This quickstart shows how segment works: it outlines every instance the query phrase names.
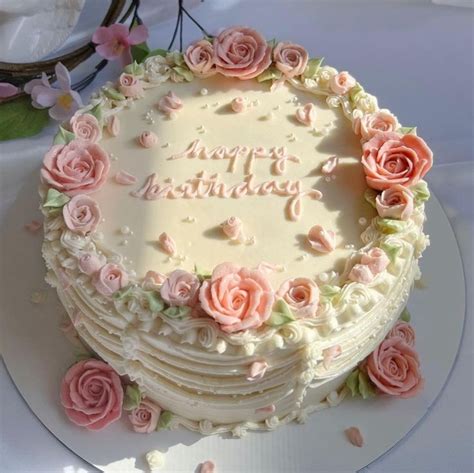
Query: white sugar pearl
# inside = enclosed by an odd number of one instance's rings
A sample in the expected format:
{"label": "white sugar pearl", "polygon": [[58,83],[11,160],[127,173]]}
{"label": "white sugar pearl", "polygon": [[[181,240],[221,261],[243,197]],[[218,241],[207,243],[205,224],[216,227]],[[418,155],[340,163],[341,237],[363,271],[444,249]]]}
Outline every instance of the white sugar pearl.
{"label": "white sugar pearl", "polygon": [[127,226],[125,225],[120,228],[120,232],[122,235],[126,235],[130,234],[130,228]]}
{"label": "white sugar pearl", "polygon": [[367,219],[363,217],[360,217],[358,221],[360,225],[365,225],[367,223]]}
{"label": "white sugar pearl", "polygon": [[203,97],[204,96],[208,95],[208,89],[204,88],[203,87],[200,91],[200,93]]}

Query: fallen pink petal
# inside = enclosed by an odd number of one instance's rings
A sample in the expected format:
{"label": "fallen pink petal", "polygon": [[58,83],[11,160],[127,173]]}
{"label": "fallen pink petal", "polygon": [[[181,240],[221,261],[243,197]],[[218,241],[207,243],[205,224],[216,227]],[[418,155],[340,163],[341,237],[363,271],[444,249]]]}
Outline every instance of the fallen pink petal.
{"label": "fallen pink petal", "polygon": [[364,444],[364,440],[359,428],[353,426],[353,427],[348,428],[343,432],[345,433],[347,438],[351,444],[357,447],[361,448]]}

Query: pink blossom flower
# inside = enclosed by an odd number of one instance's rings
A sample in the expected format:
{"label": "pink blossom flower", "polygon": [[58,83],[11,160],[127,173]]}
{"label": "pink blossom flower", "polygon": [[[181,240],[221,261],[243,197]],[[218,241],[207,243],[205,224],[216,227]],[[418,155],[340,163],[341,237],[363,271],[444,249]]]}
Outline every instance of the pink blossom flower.
{"label": "pink blossom flower", "polygon": [[12,84],[5,82],[0,82],[0,100],[4,98],[8,98],[13,96],[17,94],[19,91],[18,87],[17,87]]}
{"label": "pink blossom flower", "polygon": [[71,89],[71,80],[68,69],[62,63],[58,62],[55,67],[55,74],[59,88],[53,87],[50,85],[47,77],[43,72],[42,79],[35,79],[26,84],[24,88],[25,92],[31,95],[32,101],[32,105],[36,108],[49,108],[48,112],[51,118],[58,121],[65,121],[72,117],[77,110],[82,106],[82,101],[78,92]]}
{"label": "pink blossom flower", "polygon": [[149,399],[143,399],[140,403],[138,407],[132,410],[128,417],[132,425],[134,431],[140,433],[150,433],[156,430],[161,412],[161,408]]}
{"label": "pink blossom flower", "polygon": [[116,292],[128,284],[128,275],[122,266],[118,264],[108,263],[103,266],[95,275],[93,283],[98,292],[105,296],[112,296]]}
{"label": "pink blossom flower", "polygon": [[161,287],[160,293],[163,299],[172,306],[194,306],[197,300],[200,283],[198,278],[194,275],[183,270],[177,269],[170,274]]}
{"label": "pink blossom flower", "polygon": [[66,415],[74,424],[85,427],[90,430],[100,430],[120,418],[122,410],[123,394],[120,378],[116,372],[107,364],[95,359],[87,359],[74,364],[67,372],[61,383],[60,396]]}
{"label": "pink blossom flower", "polygon": [[251,270],[229,263],[224,263],[217,266],[213,272],[210,280],[204,280],[200,290],[199,299],[205,312],[215,320],[223,331],[230,333],[259,327],[270,317],[274,299],[274,294],[270,284],[264,274],[257,270]]}
{"label": "pink blossom flower", "polygon": [[288,279],[282,284],[277,292],[277,297],[284,299],[286,303],[290,306],[298,317],[311,317],[316,315],[319,301],[319,288],[310,278],[295,278],[293,279]]}
{"label": "pink blossom flower", "polygon": [[66,225],[72,232],[80,233],[84,235],[95,230],[100,222],[101,215],[99,207],[96,201],[87,195],[80,194],[73,197],[63,208],[63,217]]}
{"label": "pink blossom flower", "polygon": [[101,56],[108,60],[121,59],[122,67],[132,62],[131,51],[131,46],[143,43],[148,37],[148,28],[144,25],[139,25],[129,30],[127,26],[122,24],[114,24],[105,28],[104,26],[98,28],[93,35],[92,40],[96,45],[96,52]]}

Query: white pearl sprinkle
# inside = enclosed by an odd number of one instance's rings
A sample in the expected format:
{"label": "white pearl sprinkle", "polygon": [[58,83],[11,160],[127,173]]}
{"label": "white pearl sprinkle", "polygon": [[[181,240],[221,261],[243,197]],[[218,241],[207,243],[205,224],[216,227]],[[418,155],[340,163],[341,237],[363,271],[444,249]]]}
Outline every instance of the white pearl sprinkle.
{"label": "white pearl sprinkle", "polygon": [[351,250],[349,249],[353,249],[356,247],[352,244],[347,244],[343,247],[346,249]]}
{"label": "white pearl sprinkle", "polygon": [[320,273],[318,277],[321,282],[327,282],[329,278],[328,274],[326,273]]}
{"label": "white pearl sprinkle", "polygon": [[101,221],[103,223],[107,220],[104,218],[102,218]]}
{"label": "white pearl sprinkle", "polygon": [[204,88],[203,87],[200,91],[200,93],[203,97],[204,96],[208,95],[208,89]]}
{"label": "white pearl sprinkle", "polygon": [[129,235],[130,233],[131,232],[129,227],[125,225],[120,228],[120,233],[123,235]]}
{"label": "white pearl sprinkle", "polygon": [[326,176],[325,179],[326,182],[330,182],[331,180],[330,176]]}
{"label": "white pearl sprinkle", "polygon": [[365,225],[367,223],[367,219],[363,217],[361,217],[360,219],[359,217],[358,223],[361,225]]}
{"label": "white pearl sprinkle", "polygon": [[129,242],[127,241],[129,240],[126,239],[122,240],[121,245],[126,246],[127,246]]}

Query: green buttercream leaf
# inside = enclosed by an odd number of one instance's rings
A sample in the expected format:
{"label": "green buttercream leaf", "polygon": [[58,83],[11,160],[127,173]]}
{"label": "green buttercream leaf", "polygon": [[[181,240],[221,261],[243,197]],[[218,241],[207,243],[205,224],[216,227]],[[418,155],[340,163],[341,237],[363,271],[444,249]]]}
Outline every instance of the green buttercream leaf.
{"label": "green buttercream leaf", "polygon": [[137,61],[133,61],[132,63],[128,65],[124,68],[124,72],[131,74],[135,76],[139,76],[143,75],[144,71],[144,69],[143,65],[137,63]]}
{"label": "green buttercream leaf", "polygon": [[75,134],[67,130],[60,126],[58,131],[54,138],[53,143],[54,145],[61,144],[67,144],[71,142],[71,141],[75,139]]}
{"label": "green buttercream leaf", "polygon": [[333,298],[340,293],[341,289],[339,286],[331,285],[324,285],[319,288],[321,296],[326,298],[327,299],[331,299]]}
{"label": "green buttercream leaf", "polygon": [[273,327],[278,327],[286,324],[291,322],[295,320],[295,318],[290,308],[286,302],[282,299],[278,299],[274,305],[272,313],[270,317],[265,323]]}
{"label": "green buttercream leaf", "polygon": [[147,56],[150,51],[150,50],[146,42],[131,46],[131,53],[133,61],[137,63],[141,63]]}
{"label": "green buttercream leaf", "polygon": [[48,124],[49,120],[48,110],[34,108],[31,104],[31,100],[29,96],[25,96],[0,104],[0,141],[29,137],[37,134]]}
{"label": "green buttercream leaf", "polygon": [[178,75],[182,76],[185,80],[189,82],[193,80],[194,76],[194,74],[188,69],[184,67],[180,66],[176,66],[172,68]]}
{"label": "green buttercream leaf", "polygon": [[159,429],[165,429],[169,428],[173,415],[170,411],[165,410],[161,412],[159,420],[157,427],[157,431]]}
{"label": "green buttercream leaf", "polygon": [[356,85],[350,89],[349,94],[349,99],[351,103],[354,103],[357,99],[358,95],[365,92],[362,86],[358,83],[356,83]]}
{"label": "green buttercream leaf", "polygon": [[259,75],[258,77],[257,75],[257,80],[258,82],[262,82],[270,80],[276,80],[281,78],[282,74],[282,72],[278,70],[278,69],[274,67],[270,67]]}
{"label": "green buttercream leaf", "polygon": [[364,196],[365,200],[371,204],[375,209],[376,206],[376,198],[378,194],[374,189],[369,188],[368,187],[364,193]]}
{"label": "green buttercream leaf", "polygon": [[345,382],[345,384],[349,389],[351,391],[351,395],[354,397],[359,395],[359,370],[357,367],[347,378]]}
{"label": "green buttercream leaf", "polygon": [[160,295],[157,291],[144,291],[144,294],[147,300],[149,308],[152,313],[157,313],[162,311],[164,307],[164,303]]}
{"label": "green buttercream leaf", "polygon": [[131,286],[129,286],[125,288],[115,292],[112,297],[116,300],[121,300],[126,299],[133,291],[133,287]]}
{"label": "green buttercream leaf", "polygon": [[102,90],[105,96],[113,100],[120,101],[125,100],[126,97],[117,90],[115,88],[109,87],[102,87]]}
{"label": "green buttercream leaf", "polygon": [[201,282],[205,280],[206,279],[210,279],[212,275],[212,273],[199,267],[195,264],[194,267],[194,272],[198,278]]}
{"label": "green buttercream leaf", "polygon": [[411,315],[409,311],[408,311],[406,307],[405,307],[401,314],[399,318],[403,321],[409,323],[411,319]]}
{"label": "green buttercream leaf", "polygon": [[415,185],[411,187],[410,188],[414,195],[414,199],[416,203],[421,203],[427,201],[430,197],[430,193],[426,181],[421,180]]}
{"label": "green buttercream leaf", "polygon": [[142,397],[137,385],[127,385],[124,398],[123,405],[123,410],[132,410],[136,408],[140,405]]}
{"label": "green buttercream leaf", "polygon": [[405,221],[396,220],[387,218],[383,218],[377,217],[377,226],[379,230],[383,233],[388,234],[392,234],[401,232],[407,226]]}
{"label": "green buttercream leaf", "polygon": [[144,59],[145,60],[151,57],[155,56],[159,56],[166,57],[168,53],[168,51],[164,49],[158,48],[157,49],[151,50]]}
{"label": "green buttercream leaf", "polygon": [[401,245],[396,245],[384,242],[380,246],[382,250],[386,253],[391,262],[394,262],[396,257],[401,249]]}
{"label": "green buttercream leaf", "polygon": [[176,66],[181,66],[185,65],[185,63],[184,58],[182,53],[178,51],[174,51],[172,52],[167,54],[167,58],[170,58],[175,65]]}
{"label": "green buttercream leaf", "polygon": [[320,57],[322,58],[313,58],[309,60],[306,68],[303,74],[303,77],[308,78],[314,78],[320,67],[324,59],[324,57]]}
{"label": "green buttercream leaf", "polygon": [[182,307],[174,306],[173,307],[169,307],[161,312],[168,317],[173,318],[181,318],[187,316],[191,312],[191,308],[186,306],[180,306]]}
{"label": "green buttercream leaf", "polygon": [[102,110],[102,104],[100,103],[99,103],[92,108],[92,109],[87,112],[88,113],[92,115],[97,119],[99,123],[101,123],[103,115]]}
{"label": "green buttercream leaf", "polygon": [[70,199],[67,195],[60,192],[55,189],[49,188],[47,193],[45,201],[43,205],[44,208],[60,208],[64,206]]}
{"label": "green buttercream leaf", "polygon": [[274,38],[272,39],[268,41],[267,40],[267,45],[271,47],[272,48],[274,48],[276,46],[277,42],[278,41]]}
{"label": "green buttercream leaf", "polygon": [[359,370],[358,379],[358,388],[359,392],[363,399],[367,399],[376,396],[376,391],[367,374],[363,371]]}
{"label": "green buttercream leaf", "polygon": [[411,134],[416,135],[417,133],[417,128],[415,127],[400,127],[397,131],[405,135],[407,134]]}

